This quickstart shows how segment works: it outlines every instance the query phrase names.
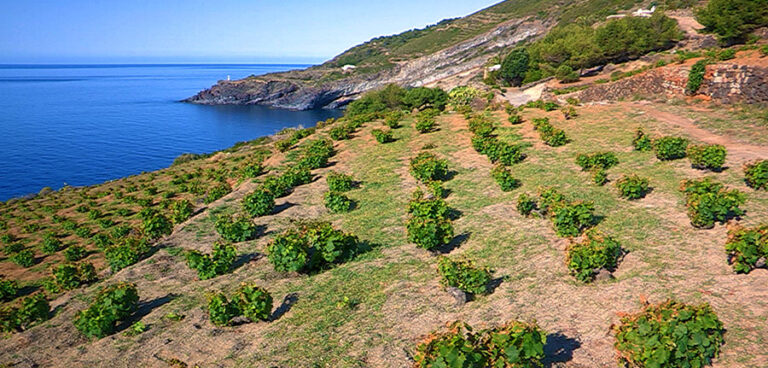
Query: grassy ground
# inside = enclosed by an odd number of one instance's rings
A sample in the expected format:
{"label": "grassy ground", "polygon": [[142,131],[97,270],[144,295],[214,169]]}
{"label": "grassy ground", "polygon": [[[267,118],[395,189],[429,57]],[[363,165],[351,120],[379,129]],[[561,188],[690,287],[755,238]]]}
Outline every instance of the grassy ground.
{"label": "grassy ground", "polygon": [[[163,242],[165,249],[139,264],[115,275],[114,279],[136,282],[147,308],[140,318],[151,328],[136,338],[119,335],[88,343],[73,330],[70,316],[85,305],[95,287],[72,292],[56,301],[57,316],[48,324],[11,337],[0,351],[0,361],[18,361],[26,356],[39,362],[69,362],[75,366],[101,365],[126,366],[155,366],[172,358],[200,366],[285,367],[406,367],[420,337],[457,318],[478,326],[493,325],[513,319],[536,320],[549,334],[547,352],[549,365],[573,367],[616,367],[609,326],[618,321],[617,313],[638,310],[641,297],[656,302],[671,297],[690,303],[710,302],[728,330],[725,347],[716,367],[762,367],[768,365],[765,349],[768,313],[768,271],[758,270],[746,275],[733,274],[724,254],[725,226],[696,231],[688,221],[679,184],[682,179],[709,176],[747,193],[746,215],[740,222],[752,226],[768,219],[768,192],[755,192],[744,185],[740,167],[747,156],[729,156],[727,171],[713,175],[692,169],[687,160],[660,162],[650,153],[632,152],[630,142],[638,126],[653,135],[688,134],[679,121],[643,111],[663,111],[675,116],[731,116],[726,112],[701,107],[621,103],[577,108],[581,116],[566,122],[559,112],[526,109],[523,125],[509,126],[504,112],[495,112],[501,139],[528,143],[527,160],[511,168],[523,186],[505,194],[490,177],[491,163],[472,149],[465,119],[457,114],[442,115],[438,132],[417,134],[409,117],[394,133],[395,143],[377,144],[369,132],[381,123],[369,123],[350,140],[337,143],[338,154],[330,167],[316,171],[317,179],[278,202],[279,213],[255,221],[266,228],[261,238],[237,246],[244,259],[232,274],[198,282],[179,254],[182,249],[207,249],[216,238],[210,214],[238,210],[239,198],[254,187],[248,182]],[[409,159],[425,146],[448,161],[454,176],[444,186],[451,191],[446,202],[460,214],[454,222],[457,237],[449,256],[463,255],[495,270],[494,276],[503,280],[493,293],[459,307],[438,282],[435,256],[408,243],[405,234],[406,204],[417,184],[407,170]],[[593,201],[601,220],[596,228],[617,238],[629,252],[614,274],[616,279],[584,286],[569,275],[564,263],[567,240],[556,237],[549,220],[522,218],[514,208],[519,193],[535,194],[542,186],[554,186],[570,198]],[[331,220],[337,227],[358,235],[370,249],[347,263],[313,275],[277,274],[264,256],[265,246],[275,234],[290,226],[292,219]],[[203,309],[206,292],[217,290],[233,291],[243,281],[258,281],[274,295],[279,310],[274,321],[223,328],[211,326]],[[348,194],[359,206],[349,214],[333,215],[324,210],[321,197],[327,188],[323,175],[331,169],[352,174],[361,185]],[[573,162],[577,153],[615,151],[621,163],[608,171],[611,182],[600,188]],[[650,178],[653,191],[644,199],[630,202],[619,198],[612,182],[628,172]],[[531,118],[549,116],[554,126],[565,130],[572,142],[556,149],[543,145],[531,127]],[[763,144],[758,133],[738,137],[751,145]],[[178,323],[167,318],[170,312],[186,315]],[[697,127],[715,134],[721,131],[704,124]],[[743,130],[734,119],[730,131]],[[267,161],[280,164],[280,154]],[[768,147],[761,154],[768,159]]]}

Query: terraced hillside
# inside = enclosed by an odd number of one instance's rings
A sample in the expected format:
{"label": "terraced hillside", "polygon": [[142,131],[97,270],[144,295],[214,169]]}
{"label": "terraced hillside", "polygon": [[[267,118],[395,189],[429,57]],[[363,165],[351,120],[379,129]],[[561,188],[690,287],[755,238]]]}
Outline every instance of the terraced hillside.
{"label": "terraced hillside", "polygon": [[[437,130],[423,134],[414,129],[417,117],[406,115],[388,143],[378,143],[371,132],[384,126],[384,120],[368,121],[347,139],[333,142],[335,154],[325,167],[313,170],[311,182],[295,187],[290,194],[277,200],[274,213],[253,219],[259,234],[252,240],[236,243],[237,255],[232,271],[204,281],[184,263],[186,250],[209,252],[219,236],[215,224],[218,215],[240,213],[244,196],[255,191],[270,174],[233,183],[232,192],[202,208],[164,237],[143,260],[111,275],[102,271],[103,282],[57,295],[51,302],[53,318],[22,332],[8,335],[0,348],[0,361],[15,366],[105,366],[410,367],[420,339],[451,321],[464,320],[474,326],[495,326],[510,320],[536,321],[546,334],[545,359],[547,366],[582,367],[616,367],[612,324],[619,323],[619,313],[638,311],[644,299],[655,303],[671,298],[690,304],[709,303],[727,330],[724,345],[714,367],[760,367],[768,364],[765,346],[768,286],[766,269],[736,275],[725,251],[728,225],[718,224],[709,230],[692,227],[680,187],[681,180],[709,177],[745,194],[744,215],[731,220],[747,227],[768,222],[768,192],[746,186],[742,164],[768,158],[768,131],[763,110],[718,107],[679,101],[671,103],[627,102],[573,107],[579,116],[566,120],[561,112],[526,107],[521,113],[523,124],[511,125],[504,109],[474,112],[494,122],[496,138],[523,148],[525,159],[508,167],[519,184],[503,192],[492,176],[494,165],[474,149],[468,120],[461,113],[451,112],[437,116]],[[549,219],[521,216],[516,203],[523,192],[535,197],[543,187],[552,187],[570,199],[594,202],[595,228],[618,241],[626,252],[611,276],[587,284],[574,278],[565,262],[570,239],[558,236]],[[407,208],[413,192],[423,186],[412,174],[409,161],[423,150],[447,161],[449,175],[443,184],[455,234],[448,245],[429,252],[409,242],[406,234]],[[346,261],[309,272],[278,272],[271,261],[268,245],[299,221],[326,221],[359,238],[356,254]],[[76,314],[87,307],[99,289],[116,282],[135,282],[140,298],[137,311],[118,324],[116,333],[100,339],[87,339],[72,325]],[[653,153],[633,150],[632,142],[639,127],[650,137],[681,136],[695,143],[719,143],[729,151],[724,170],[715,173],[694,169],[688,159],[660,161]],[[224,328],[211,323],[205,296],[219,290],[230,296],[244,282],[257,284],[270,292],[275,302],[267,321],[249,323],[241,318]],[[256,158],[273,174],[300,160],[303,147],[328,135],[344,121],[324,126],[282,154],[267,140],[232,152],[192,161],[183,165],[242,168]],[[441,283],[437,268],[441,254],[455,260],[462,256],[494,271],[489,293],[460,305]],[[350,174],[358,184],[346,194],[356,204],[349,213],[332,214],[323,203],[330,171]],[[575,162],[579,153],[613,152],[619,164],[607,170],[608,184],[599,187]],[[621,198],[615,183],[630,173],[648,179],[652,190],[639,200]],[[533,122],[543,117],[567,135],[567,144],[555,148],[542,142]],[[130,182],[164,178],[165,171],[88,189],[79,193],[114,192]],[[13,206],[39,210],[35,200],[19,202]],[[85,260],[98,260],[96,252]],[[240,175],[234,169],[224,176]]]}

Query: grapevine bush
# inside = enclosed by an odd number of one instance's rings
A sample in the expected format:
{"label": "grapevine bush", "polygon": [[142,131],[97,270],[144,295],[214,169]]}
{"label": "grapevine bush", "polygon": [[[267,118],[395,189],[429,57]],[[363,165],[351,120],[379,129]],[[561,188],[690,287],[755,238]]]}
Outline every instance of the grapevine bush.
{"label": "grapevine bush", "polygon": [[448,218],[427,218],[414,216],[410,218],[406,224],[408,235],[408,240],[425,249],[430,250],[449,243],[453,239],[454,233],[453,226]]}
{"label": "grapevine bush", "polygon": [[728,237],[725,248],[728,254],[728,260],[736,273],[747,273],[756,268],[761,260],[764,264],[768,256],[768,225],[762,225],[752,228],[747,228],[739,227],[729,230]]}
{"label": "grapevine bush", "polygon": [[204,199],[204,203],[209,204],[225,196],[230,193],[232,189],[229,184],[225,183],[219,183],[208,190],[208,191]]}
{"label": "grapevine bush", "polygon": [[419,116],[416,121],[415,128],[419,133],[424,134],[434,131],[436,126],[436,122],[434,117],[428,116]]}
{"label": "grapevine bush", "polygon": [[273,299],[270,293],[266,289],[262,288],[255,284],[243,283],[233,296],[230,302],[223,293],[213,293],[208,296],[208,304],[209,318],[214,325],[221,326],[225,326],[230,324],[233,318],[242,315],[253,321],[267,321],[270,317],[273,305]]}
{"label": "grapevine bush", "polygon": [[720,171],[725,163],[727,152],[725,147],[721,145],[688,145],[686,152],[692,166],[697,169],[716,171]]}
{"label": "grapevine bush", "polygon": [[97,277],[95,267],[90,262],[84,262],[79,264],[63,264],[55,266],[52,270],[52,277],[51,282],[45,285],[48,291],[54,293],[61,291],[71,290],[96,281]]}
{"label": "grapevine bush", "polygon": [[107,247],[104,252],[105,257],[113,273],[136,263],[150,251],[149,245],[146,239],[134,237],[128,237],[120,240],[118,242]]}
{"label": "grapevine bush", "polygon": [[611,238],[593,230],[586,232],[584,241],[571,244],[566,251],[567,255],[566,262],[571,273],[579,280],[583,282],[591,282],[601,269],[605,269],[612,272],[617,266],[623,252],[620,243]]}
{"label": "grapevine bush", "polygon": [[689,143],[687,139],[679,137],[663,137],[653,141],[653,146],[658,159],[664,161],[680,159],[686,157],[686,151]]}
{"label": "grapevine bush", "polygon": [[519,180],[514,178],[511,173],[509,169],[503,165],[499,164],[494,167],[491,172],[491,175],[496,182],[498,183],[502,190],[506,192],[511,191],[519,187],[521,184]]}
{"label": "grapevine bush", "polygon": [[543,188],[540,192],[540,197],[542,206],[541,210],[549,216],[552,221],[558,236],[565,237],[572,237],[580,235],[583,231],[590,228],[595,225],[594,205],[592,202],[570,201],[554,189],[550,188]]}
{"label": "grapevine bush", "polygon": [[156,210],[149,208],[144,208],[139,214],[139,216],[142,220],[142,232],[150,239],[157,239],[165,235],[171,234],[173,227],[172,222],[165,216]]}
{"label": "grapevine bush", "polygon": [[28,329],[33,326],[49,319],[50,315],[50,305],[43,294],[39,293],[22,299],[20,307],[0,307],[0,332],[6,332],[23,331]]}
{"label": "grapevine bush", "polygon": [[348,125],[341,125],[331,129],[329,132],[329,136],[334,140],[346,140],[350,138],[352,133],[354,132],[354,128]]}
{"label": "grapevine bush", "polygon": [[372,129],[372,134],[378,143],[384,144],[387,143],[393,142],[394,140],[393,136],[391,131],[387,130],[375,129],[373,131]]}
{"label": "grapevine bush", "polygon": [[457,288],[465,292],[477,295],[488,294],[488,286],[492,277],[492,273],[489,269],[476,266],[471,260],[465,259],[459,259],[453,260],[447,257],[440,257],[438,261],[438,271],[441,276],[441,282],[444,286]]}
{"label": "grapevine bush", "polygon": [[313,140],[306,145],[303,149],[298,164],[299,167],[309,169],[318,169],[327,166],[329,160],[335,153],[332,142],[328,140]]}
{"label": "grapevine bush", "polygon": [[187,251],[185,255],[187,265],[191,268],[197,271],[200,280],[207,280],[228,273],[231,269],[234,262],[237,256],[237,249],[229,243],[217,241],[213,245],[212,250],[212,254],[208,255],[195,250]]}
{"label": "grapevine bush", "polygon": [[258,228],[249,217],[243,214],[233,216],[225,216],[227,215],[218,216],[215,222],[215,230],[227,241],[237,243],[255,239],[258,233]]}
{"label": "grapevine bush", "polygon": [[652,140],[646,135],[642,129],[638,128],[632,143],[634,150],[639,151],[651,151],[653,148]]}
{"label": "grapevine bush", "polygon": [[189,200],[182,200],[174,201],[171,205],[171,218],[174,224],[179,224],[185,221],[191,217],[194,209],[192,204]]}
{"label": "grapevine bush", "polygon": [[326,179],[329,189],[330,190],[336,192],[346,192],[352,190],[354,185],[354,179],[349,175],[332,171],[327,174]]}
{"label": "grapevine bush", "polygon": [[74,323],[77,329],[86,336],[92,338],[101,338],[113,333],[117,322],[127,319],[137,308],[139,298],[137,289],[135,284],[127,283],[122,282],[106,288],[98,294],[94,302],[86,309],[77,313]]}
{"label": "grapevine bush", "polygon": [[634,175],[624,176],[616,182],[616,187],[618,188],[620,196],[627,199],[632,200],[644,198],[649,191],[649,180],[633,174]]}
{"label": "grapevine bush", "polygon": [[430,334],[417,346],[414,366],[420,368],[445,367],[543,367],[542,362],[545,356],[544,351],[544,346],[546,342],[546,333],[534,323],[528,323],[517,321],[511,321],[501,326],[475,332],[467,323],[455,322],[448,326],[448,331]]}
{"label": "grapevine bush", "polygon": [[768,190],[768,160],[763,160],[746,164],[744,167],[745,179],[746,184],[752,188],[758,190],[762,189],[764,190]]}
{"label": "grapevine bush", "polygon": [[410,172],[414,177],[424,183],[431,181],[439,180],[441,181],[446,179],[448,174],[448,166],[447,161],[438,159],[434,154],[427,152],[422,152],[410,161]]}
{"label": "grapevine bush", "polygon": [[9,301],[13,299],[18,295],[19,287],[17,281],[5,279],[4,277],[0,276],[0,301]]}
{"label": "grapevine bush", "polygon": [[534,129],[538,131],[541,139],[548,145],[553,147],[557,147],[562,146],[568,143],[568,139],[564,131],[555,127],[551,125],[548,118],[542,118],[538,119],[533,119]]}
{"label": "grapevine bush", "polygon": [[488,137],[484,138],[475,135],[472,139],[473,148],[479,153],[487,156],[492,163],[496,163],[499,162],[508,166],[518,163],[524,160],[526,156],[522,151],[522,146],[516,145],[501,141],[495,137]]}
{"label": "grapevine bush", "polygon": [[24,249],[15,253],[10,256],[10,260],[14,263],[22,267],[27,268],[32,267],[35,263],[35,259],[33,251],[28,249]]}
{"label": "grapevine bush", "polygon": [[242,205],[245,211],[251,216],[256,217],[265,216],[271,214],[275,207],[275,195],[269,190],[263,187],[259,187],[253,192],[245,196],[242,201]]}
{"label": "grapevine bush", "polygon": [[623,316],[618,324],[611,327],[615,337],[615,347],[619,354],[620,363],[632,367],[703,367],[711,364],[713,359],[717,357],[724,342],[724,330],[721,322],[708,304],[693,306],[671,300],[658,304],[645,306],[643,310],[637,313]]}
{"label": "grapevine bush", "polygon": [[324,203],[326,208],[332,213],[343,213],[350,212],[354,207],[354,202],[344,194],[331,191],[329,191],[324,194]]}
{"label": "grapevine bush", "polygon": [[538,205],[535,199],[528,195],[524,193],[518,196],[516,208],[519,213],[524,216],[527,217],[531,216],[534,210],[538,209]]}
{"label": "grapevine bush", "polygon": [[88,253],[85,247],[78,245],[72,245],[63,252],[66,260],[70,262],[75,262],[80,260],[86,257],[87,253]]}
{"label": "grapevine bush", "polygon": [[606,170],[618,165],[619,161],[613,152],[598,152],[597,153],[587,154],[579,154],[576,159],[576,163],[581,167],[583,171],[601,169]]}
{"label": "grapevine bush", "polygon": [[739,206],[745,203],[746,198],[743,193],[737,190],[730,190],[720,183],[714,182],[709,178],[698,180],[691,180],[683,181],[681,185],[681,190],[686,196],[686,202],[688,210],[688,215],[693,226],[699,228],[713,228],[716,222],[723,223],[732,218],[743,215],[744,212]]}
{"label": "grapevine bush", "polygon": [[358,247],[358,237],[333,228],[329,222],[300,225],[277,236],[267,247],[268,258],[278,272],[311,272],[336,263],[344,262],[356,254]]}

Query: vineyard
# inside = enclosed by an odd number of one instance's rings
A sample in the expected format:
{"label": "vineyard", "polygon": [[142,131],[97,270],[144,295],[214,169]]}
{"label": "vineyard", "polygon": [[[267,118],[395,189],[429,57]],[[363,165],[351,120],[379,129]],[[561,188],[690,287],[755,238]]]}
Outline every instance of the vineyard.
{"label": "vineyard", "polygon": [[431,367],[516,366],[614,367],[621,362],[634,366],[672,366],[758,367],[768,365],[766,350],[768,226],[768,149],[760,139],[768,130],[755,111],[708,107],[702,104],[621,102],[605,105],[537,103],[516,107],[490,104],[487,109],[470,109],[469,100],[423,90],[403,101],[417,106],[435,105],[417,113],[367,105],[366,98],[345,118],[318,123],[317,128],[290,130],[210,155],[185,156],[170,168],[86,188],[70,188],[2,204],[1,325],[5,335],[0,352],[0,363],[87,366]]}

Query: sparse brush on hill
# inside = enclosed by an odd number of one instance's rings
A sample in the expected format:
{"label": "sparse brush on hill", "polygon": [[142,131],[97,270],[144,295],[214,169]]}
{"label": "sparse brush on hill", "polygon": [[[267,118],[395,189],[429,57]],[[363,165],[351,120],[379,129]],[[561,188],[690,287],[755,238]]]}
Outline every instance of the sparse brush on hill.
{"label": "sparse brush on hill", "polygon": [[84,262],[79,264],[62,264],[55,267],[51,270],[52,278],[48,280],[44,284],[45,289],[51,293],[57,293],[61,291],[71,290],[96,281],[97,277],[95,269],[92,263],[88,262]]}
{"label": "sparse brush on hill", "polygon": [[722,43],[731,43],[744,41],[751,32],[760,27],[768,25],[768,1],[764,0],[711,0],[703,7],[696,10],[696,18],[698,22],[705,26],[704,31],[717,34]]}
{"label": "sparse brush on hill", "polygon": [[235,317],[242,315],[253,321],[267,321],[271,313],[273,305],[273,299],[270,293],[265,289],[260,287],[255,284],[242,284],[240,288],[234,294],[230,302],[222,292],[209,294],[208,299],[208,311],[209,317],[212,323],[217,326],[228,326]]}
{"label": "sparse brush on hill", "polygon": [[354,208],[355,204],[352,200],[345,195],[341,193],[332,191],[329,191],[324,194],[324,203],[326,208],[332,213],[345,213],[350,211]]}

